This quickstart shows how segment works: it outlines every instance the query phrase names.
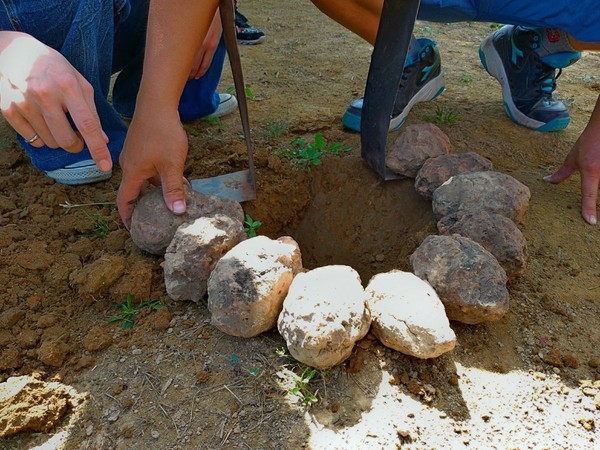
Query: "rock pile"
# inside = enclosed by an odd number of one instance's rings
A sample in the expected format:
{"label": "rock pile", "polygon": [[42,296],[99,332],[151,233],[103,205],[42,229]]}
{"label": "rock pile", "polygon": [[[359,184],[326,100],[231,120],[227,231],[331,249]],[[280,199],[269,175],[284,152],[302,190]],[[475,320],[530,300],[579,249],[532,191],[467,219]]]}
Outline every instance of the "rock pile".
{"label": "rock pile", "polygon": [[224,333],[242,337],[253,337],[276,326],[285,340],[291,355],[303,363],[321,369],[340,364],[351,355],[354,345],[370,330],[385,346],[418,358],[435,358],[455,347],[457,341],[448,319],[473,324],[501,319],[508,310],[509,294],[505,283],[523,273],[528,258],[526,242],[517,226],[525,217],[530,196],[528,188],[510,176],[493,170],[492,162],[474,153],[451,154],[452,147],[446,135],[433,124],[408,126],[395,141],[386,159],[390,168],[406,177],[415,177],[415,191],[431,201],[440,235],[427,237],[410,258],[414,274],[395,270],[375,275],[364,289],[358,273],[352,267],[335,265],[304,271],[299,246],[290,236],[273,240],[263,236],[248,239],[244,233],[242,208],[238,203],[188,191],[188,213],[174,217],[165,207],[158,189],[141,200],[132,217],[131,235],[135,243],[148,252],[165,255],[164,269],[166,289],[172,299],[199,301],[207,295],[212,324]]}
{"label": "rock pile", "polygon": [[[423,151],[424,158],[414,154],[406,167],[393,167],[394,172],[405,175],[415,170],[414,161],[423,161],[415,177],[415,189],[421,196],[432,200],[433,213],[438,221],[437,227],[442,236],[429,236],[410,258],[414,273],[431,284],[443,303],[449,318],[469,324],[473,324],[500,319],[508,310],[509,295],[506,286],[507,280],[516,278],[524,272],[528,258],[527,244],[517,225],[525,218],[531,193],[527,187],[509,175],[495,171],[491,162],[473,152],[456,155],[448,153],[428,158],[430,151]],[[404,132],[411,136],[417,134],[421,141],[431,140],[433,148],[438,148],[441,130],[430,124],[412,126],[412,130]],[[391,153],[413,152],[403,132],[395,141],[408,147],[394,144],[390,149]],[[401,159],[392,155],[387,158],[397,161]]]}

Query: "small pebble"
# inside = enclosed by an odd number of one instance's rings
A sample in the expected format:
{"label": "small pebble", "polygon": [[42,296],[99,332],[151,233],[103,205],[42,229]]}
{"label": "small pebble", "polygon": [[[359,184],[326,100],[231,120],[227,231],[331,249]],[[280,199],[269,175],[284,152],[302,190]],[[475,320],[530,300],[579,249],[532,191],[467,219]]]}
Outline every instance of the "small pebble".
{"label": "small pebble", "polygon": [[159,438],[160,434],[157,430],[152,430],[151,433],[152,438],[157,439]]}

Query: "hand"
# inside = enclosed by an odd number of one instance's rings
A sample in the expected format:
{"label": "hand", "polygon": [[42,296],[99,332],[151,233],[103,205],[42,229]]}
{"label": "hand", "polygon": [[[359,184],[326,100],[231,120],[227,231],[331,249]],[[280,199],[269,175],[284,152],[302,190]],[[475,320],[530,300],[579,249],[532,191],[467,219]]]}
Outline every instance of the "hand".
{"label": "hand", "polygon": [[[2,32],[0,60],[0,109],[8,122],[24,139],[40,136],[30,144],[38,148],[46,145],[51,148],[61,148],[72,153],[79,153],[86,143],[95,162],[102,171],[109,171],[112,167],[111,157],[107,146],[108,139],[102,128],[95,106],[93,87],[61,54],[32,37],[22,33]],[[69,113],[77,129],[74,131],[65,113]]]}
{"label": "hand", "polygon": [[196,55],[190,72],[189,79],[195,78],[197,79],[203,76],[209,68],[221,38],[222,32],[222,25],[220,17],[219,10],[217,9],[207,34],[201,46]]}
{"label": "hand", "polygon": [[141,195],[144,184],[148,181],[155,185],[162,185],[164,199],[169,210],[176,214],[183,214],[186,209],[183,172],[188,150],[187,136],[181,125],[177,111],[170,114],[164,113],[157,115],[154,108],[139,108],[136,112],[130,126],[120,159],[122,170],[122,179],[117,196],[117,204],[121,218],[126,227],[130,228],[131,217],[135,203]]}
{"label": "hand", "polygon": [[598,134],[600,134],[600,130],[595,130],[593,126],[589,125],[579,138],[565,159],[561,167],[552,175],[544,177],[544,180],[553,183],[559,183],[570,177],[573,173],[579,171],[581,175],[582,205],[582,217],[590,224],[595,225],[597,221],[596,205],[598,190],[600,183],[600,140]]}

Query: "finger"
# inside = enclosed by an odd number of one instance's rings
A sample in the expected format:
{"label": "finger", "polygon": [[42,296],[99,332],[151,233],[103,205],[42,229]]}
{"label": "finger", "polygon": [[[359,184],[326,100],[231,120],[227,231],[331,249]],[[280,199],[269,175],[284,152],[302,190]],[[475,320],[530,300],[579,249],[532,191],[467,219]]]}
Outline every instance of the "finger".
{"label": "finger", "polygon": [[116,202],[120,217],[127,230],[130,230],[131,222],[131,217],[137,201],[140,196],[144,181],[128,181],[126,177],[124,177],[118,189]]}
{"label": "finger", "polygon": [[[90,108],[87,101],[83,99],[85,95],[90,95],[89,88],[87,94],[84,94],[84,89],[73,88],[66,93],[66,106],[76,126],[84,140],[95,162],[100,169],[106,172],[112,169],[112,162],[103,131],[95,108]],[[81,95],[75,95],[78,90]]]}
{"label": "finger", "polygon": [[3,111],[6,120],[12,128],[28,142],[28,144],[34,147],[39,148],[45,145],[44,141],[35,130],[29,123],[20,113],[16,112],[12,112],[8,114]]}
{"label": "finger", "polygon": [[543,180],[550,183],[555,184],[559,183],[565,180],[571,176],[575,171],[576,173],[576,168],[571,166],[567,164],[563,164],[554,174],[543,177]]}
{"label": "finger", "polygon": [[596,225],[597,221],[597,214],[596,210],[598,190],[600,183],[600,177],[595,175],[591,175],[587,173],[582,173],[581,181],[582,199],[582,216],[590,225]]}
{"label": "finger", "polygon": [[186,199],[183,178],[180,171],[173,171],[171,170],[161,176],[163,196],[168,209],[175,214],[180,215],[185,213],[186,209]]}
{"label": "finger", "polygon": [[52,107],[44,110],[43,115],[44,121],[51,135],[56,147],[59,147],[70,153],[78,153],[82,151],[84,147],[84,142],[73,129],[62,108],[56,108]]}

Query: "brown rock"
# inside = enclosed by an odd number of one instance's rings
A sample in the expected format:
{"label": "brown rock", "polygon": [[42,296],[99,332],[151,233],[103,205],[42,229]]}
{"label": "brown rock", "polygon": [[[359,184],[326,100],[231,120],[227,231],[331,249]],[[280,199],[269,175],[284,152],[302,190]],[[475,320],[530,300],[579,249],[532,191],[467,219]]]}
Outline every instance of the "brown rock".
{"label": "brown rock", "polygon": [[63,342],[59,340],[45,340],[37,351],[38,359],[45,365],[56,367],[60,367],[63,363],[68,354],[69,350],[68,346]]}
{"label": "brown rock", "polygon": [[4,328],[11,328],[19,322],[25,315],[25,311],[18,307],[15,307],[8,309],[1,314],[0,315],[0,326]]}
{"label": "brown rock", "polygon": [[155,329],[164,331],[170,327],[170,323],[172,319],[173,315],[167,308],[163,307],[154,314],[152,316],[152,325]]}
{"label": "brown rock", "polygon": [[180,225],[191,222],[200,217],[210,217],[218,213],[238,220],[243,223],[244,215],[241,205],[235,201],[203,194],[186,188],[186,202],[187,206],[186,213],[182,215],[175,215],[168,210],[164,201],[161,188],[157,188],[142,197],[136,206],[132,215],[130,231],[132,239],[139,248],[152,254],[163,255]]}
{"label": "brown rock", "polygon": [[455,235],[455,236],[428,236],[411,256],[410,260],[415,274],[428,282],[434,288],[444,305],[449,319],[469,324],[498,320],[504,316],[508,310],[509,295],[506,286],[507,278],[505,272],[491,253],[472,240]]}
{"label": "brown rock", "polygon": [[516,225],[507,217],[481,210],[471,212],[457,212],[444,217],[437,224],[439,232],[444,235],[457,234],[471,239],[481,245],[495,257],[506,272],[509,280],[514,279],[523,274],[526,268],[529,254],[526,239]]}
{"label": "brown rock", "polygon": [[112,344],[113,340],[110,328],[105,325],[96,325],[89,330],[83,342],[83,346],[86,351],[93,352],[102,350],[109,347]]}
{"label": "brown rock", "polygon": [[459,154],[447,154],[432,158],[427,159],[416,175],[415,184],[415,188],[418,193],[427,199],[431,200],[436,189],[453,176],[463,173],[486,171],[493,170],[493,165],[491,161],[481,156],[474,152],[468,152]]}
{"label": "brown rock", "polygon": [[72,273],[69,278],[71,285],[78,288],[78,292],[82,295],[96,296],[105,293],[111,285],[112,285],[125,273],[126,263],[125,258],[121,256],[107,255],[91,263],[84,266],[83,268]]}
{"label": "brown rock", "polygon": [[450,153],[452,150],[452,146],[448,137],[436,126],[430,123],[425,123],[406,126],[394,141],[388,150],[386,157],[386,166],[396,173],[413,179],[417,174],[419,170],[427,159]]}
{"label": "brown rock", "polygon": [[518,223],[522,221],[528,209],[530,194],[529,188],[509,175],[493,171],[485,172],[463,173],[451,178],[436,190],[433,195],[432,206],[434,215],[438,220],[457,211],[472,211],[483,209],[489,212],[503,215]]}
{"label": "brown rock", "polygon": [[23,364],[20,348],[10,348],[3,350],[0,354],[0,371],[5,371],[20,368]]}

